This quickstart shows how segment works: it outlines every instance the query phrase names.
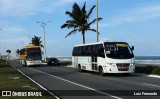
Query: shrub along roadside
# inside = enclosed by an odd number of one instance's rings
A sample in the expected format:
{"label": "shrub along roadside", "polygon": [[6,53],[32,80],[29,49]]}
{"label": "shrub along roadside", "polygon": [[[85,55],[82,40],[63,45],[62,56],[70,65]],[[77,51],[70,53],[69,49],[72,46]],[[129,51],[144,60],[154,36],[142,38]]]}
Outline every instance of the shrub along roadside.
{"label": "shrub along roadside", "polygon": [[[20,73],[15,69],[12,66],[8,65],[5,64],[5,60],[0,60],[0,91],[1,89],[0,93],[3,90],[14,91],[18,91],[23,92],[28,91],[26,92],[30,91],[34,91],[33,92],[37,91],[38,92],[43,90],[37,85],[31,81],[26,77]],[[16,99],[30,99],[28,98],[35,99],[55,99],[55,97],[50,96],[34,97],[2,97],[0,96],[1,99],[9,99],[7,98]]]}
{"label": "shrub along roadside", "polygon": [[160,75],[160,68],[158,67],[151,66],[148,66],[144,67],[136,67],[135,70],[136,73],[140,73],[149,74]]}
{"label": "shrub along roadside", "polygon": [[72,65],[72,62],[70,61],[62,61],[59,63],[63,66]]}

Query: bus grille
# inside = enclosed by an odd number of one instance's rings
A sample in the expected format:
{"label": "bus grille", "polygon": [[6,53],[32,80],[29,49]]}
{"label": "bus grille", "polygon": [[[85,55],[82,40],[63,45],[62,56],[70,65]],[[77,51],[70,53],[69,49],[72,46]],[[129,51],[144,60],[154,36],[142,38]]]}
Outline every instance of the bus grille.
{"label": "bus grille", "polygon": [[128,71],[130,64],[128,63],[118,63],[116,64],[119,71]]}

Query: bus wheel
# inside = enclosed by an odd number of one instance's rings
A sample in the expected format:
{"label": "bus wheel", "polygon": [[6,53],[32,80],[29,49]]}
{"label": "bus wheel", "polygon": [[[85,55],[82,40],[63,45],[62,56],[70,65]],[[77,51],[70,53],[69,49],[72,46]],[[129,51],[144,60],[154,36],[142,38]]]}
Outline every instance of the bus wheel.
{"label": "bus wheel", "polygon": [[102,77],[103,76],[105,75],[103,71],[103,68],[101,66],[99,69],[99,73]]}
{"label": "bus wheel", "polygon": [[78,71],[81,72],[82,72],[81,65],[79,63],[78,67]]}
{"label": "bus wheel", "polygon": [[27,66],[27,62],[25,60],[24,62],[24,66]]}

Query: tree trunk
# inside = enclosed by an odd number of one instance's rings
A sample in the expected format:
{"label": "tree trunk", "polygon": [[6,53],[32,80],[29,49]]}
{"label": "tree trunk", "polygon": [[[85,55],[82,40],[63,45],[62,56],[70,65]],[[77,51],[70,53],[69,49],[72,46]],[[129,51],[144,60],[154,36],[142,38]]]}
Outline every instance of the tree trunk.
{"label": "tree trunk", "polygon": [[85,44],[85,31],[82,31],[83,40],[83,44]]}

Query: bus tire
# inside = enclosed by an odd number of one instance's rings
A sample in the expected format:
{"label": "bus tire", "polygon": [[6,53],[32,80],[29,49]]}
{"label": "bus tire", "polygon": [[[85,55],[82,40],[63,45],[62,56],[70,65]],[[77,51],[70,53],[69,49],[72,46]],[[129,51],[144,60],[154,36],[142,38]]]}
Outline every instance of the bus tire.
{"label": "bus tire", "polygon": [[25,65],[23,66],[27,66],[27,62],[25,61],[24,60]]}
{"label": "bus tire", "polygon": [[24,60],[22,60],[21,63],[22,66],[26,66],[26,61]]}
{"label": "bus tire", "polygon": [[99,70],[99,74],[102,76],[106,75],[105,74],[103,71],[103,69],[100,65]]}
{"label": "bus tire", "polygon": [[82,72],[81,65],[79,63],[78,67],[78,71],[81,72]]}

